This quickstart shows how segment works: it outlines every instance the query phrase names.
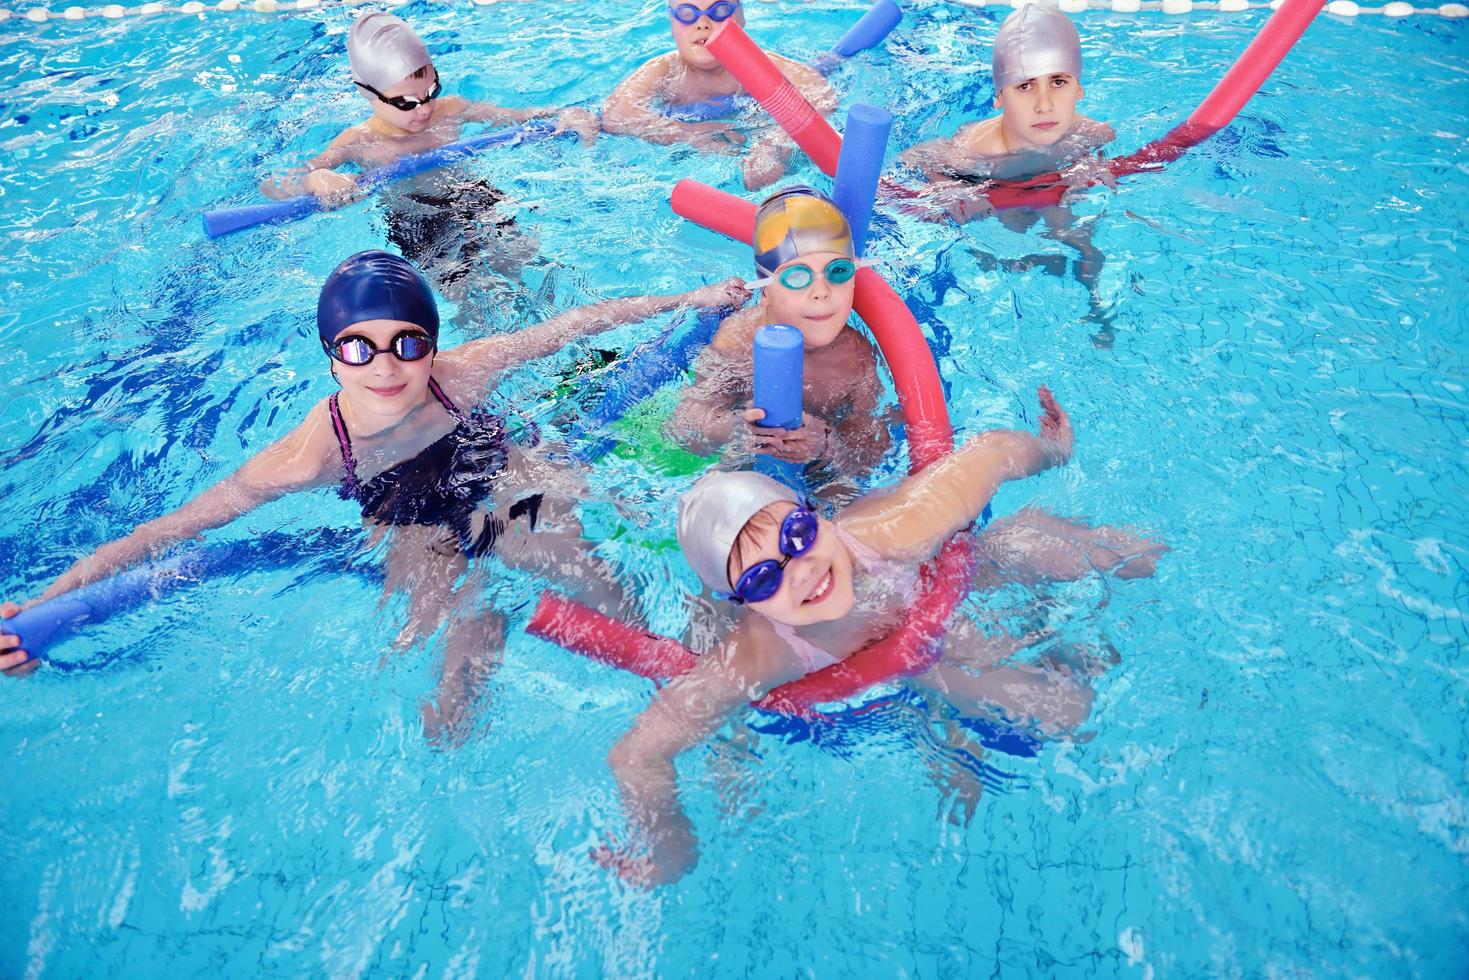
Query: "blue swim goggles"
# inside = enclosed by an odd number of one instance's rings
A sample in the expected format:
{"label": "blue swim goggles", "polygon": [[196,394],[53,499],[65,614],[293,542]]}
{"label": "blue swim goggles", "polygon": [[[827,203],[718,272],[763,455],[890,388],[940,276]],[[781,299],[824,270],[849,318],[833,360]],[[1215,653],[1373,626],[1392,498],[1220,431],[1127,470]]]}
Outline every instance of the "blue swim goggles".
{"label": "blue swim goggles", "polygon": [[818,517],[803,505],[795,508],[782,521],[779,534],[779,550],[783,557],[779,560],[767,559],[754,564],[742,573],[733,591],[719,596],[739,604],[755,603],[770,599],[779,591],[783,578],[783,570],[790,561],[808,552],[816,541],[818,529]]}
{"label": "blue swim goggles", "polygon": [[[807,288],[815,281],[815,271],[808,265],[803,263],[790,266],[776,276],[767,276],[746,283],[747,288],[755,288],[775,282],[790,290],[801,290]],[[839,258],[828,263],[822,271],[823,276],[829,284],[840,285],[850,281],[855,275],[858,269],[870,265],[868,261]]]}
{"label": "blue swim goggles", "polygon": [[717,0],[706,9],[702,9],[692,3],[669,4],[669,15],[680,23],[687,25],[695,24],[699,19],[706,16],[716,23],[725,21],[735,14],[739,5],[738,0]]}

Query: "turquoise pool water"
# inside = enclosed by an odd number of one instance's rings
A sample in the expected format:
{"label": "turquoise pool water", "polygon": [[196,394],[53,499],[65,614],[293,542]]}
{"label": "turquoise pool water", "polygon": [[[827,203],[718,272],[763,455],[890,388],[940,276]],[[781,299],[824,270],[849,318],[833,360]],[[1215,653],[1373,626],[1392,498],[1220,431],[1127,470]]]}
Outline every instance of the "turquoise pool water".
{"label": "turquoise pool water", "polygon": [[[1072,253],[1055,241],[984,222],[960,229],[882,217],[873,251],[930,333],[960,433],[1030,420],[1035,385],[1053,386],[1080,432],[1075,463],[1001,495],[1001,512],[1027,504],[1150,529],[1174,548],[1150,582],[1085,582],[1048,593],[1049,619],[1067,638],[1116,646],[1083,741],[1049,745],[1032,761],[991,753],[978,773],[916,708],[896,701],[841,744],[729,738],[682,761],[685,803],[702,837],[702,861],[686,880],[652,894],[630,889],[588,861],[587,850],[623,828],[604,754],[647,700],[650,687],[514,632],[471,740],[437,752],[420,735],[417,705],[435,682],[434,648],[390,654],[401,610],[377,608],[377,584],[305,555],[300,566],[212,581],[84,634],[61,651],[101,669],[0,684],[0,752],[11,769],[0,802],[0,975],[697,976],[1461,976],[1469,935],[1469,769],[1466,765],[1466,352],[1464,195],[1469,183],[1466,28],[1460,21],[1322,18],[1234,125],[1160,174],[1140,175],[1077,206],[1107,260],[1098,284],[1115,336],[1099,349],[1079,282],[984,259]],[[348,252],[385,243],[375,204],[209,242],[197,226],[203,208],[254,201],[257,176],[323,145],[361,105],[343,85],[345,9],[291,16],[0,24],[1,336],[9,353],[10,395],[0,407],[0,593],[30,596],[84,551],[185,500],[282,432],[331,388],[310,325],[319,281]],[[672,291],[749,269],[748,251],[680,222],[665,205],[672,181],[687,175],[736,191],[737,163],[608,137],[591,147],[546,143],[488,155],[471,166],[519,198],[544,255],[520,296],[466,309],[448,340],[509,328],[543,311],[640,290]],[[494,4],[472,9],[415,2],[399,11],[424,32],[449,89],[517,105],[598,104],[613,82],[668,45],[657,5]],[[1115,124],[1119,153],[1144,143],[1187,114],[1263,21],[1263,14],[1127,15],[1079,15],[1088,63],[1084,112]],[[845,99],[894,107],[898,148],[986,112],[988,41],[1004,11],[917,1],[887,46],[833,76]],[[686,572],[665,548],[681,480],[611,459],[594,471],[588,519],[660,628],[675,629]],[[808,57],[837,38],[862,5],[751,4],[749,32],[771,48]],[[353,508],[324,492],[280,501],[214,538],[353,526]],[[564,423],[544,378],[572,372],[585,347],[512,379],[506,393],[552,430]],[[620,350],[654,333],[658,322],[605,334],[594,346]],[[536,586],[511,579],[495,600],[513,610]],[[986,785],[966,826],[964,785]]]}

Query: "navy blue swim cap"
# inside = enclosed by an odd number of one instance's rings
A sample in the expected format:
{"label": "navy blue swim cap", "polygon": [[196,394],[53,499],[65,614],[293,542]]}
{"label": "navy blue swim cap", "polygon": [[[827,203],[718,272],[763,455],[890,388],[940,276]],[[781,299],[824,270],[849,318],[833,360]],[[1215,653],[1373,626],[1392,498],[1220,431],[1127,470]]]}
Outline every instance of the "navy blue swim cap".
{"label": "navy blue swim cap", "polygon": [[437,340],[440,323],[435,299],[427,282],[414,266],[401,257],[382,250],[369,250],[352,255],[335,268],[322,287],[318,301],[317,316],[318,333],[323,343],[330,344],[345,329],[354,323],[378,319],[406,321],[421,327],[432,339]]}

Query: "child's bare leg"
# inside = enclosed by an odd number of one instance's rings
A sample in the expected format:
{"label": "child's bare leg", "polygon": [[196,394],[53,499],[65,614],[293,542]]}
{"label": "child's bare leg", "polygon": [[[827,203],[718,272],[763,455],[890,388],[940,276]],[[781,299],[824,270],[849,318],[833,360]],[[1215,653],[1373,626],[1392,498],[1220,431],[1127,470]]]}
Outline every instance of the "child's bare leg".
{"label": "child's bare leg", "polygon": [[505,637],[504,619],[492,610],[482,609],[470,615],[452,619],[445,635],[444,661],[440,681],[433,700],[424,704],[421,711],[424,735],[431,742],[439,741],[447,732],[458,744],[468,734],[467,721],[483,687],[499,663]]}
{"label": "child's bare leg", "polygon": [[1028,507],[1013,516],[997,520],[975,538],[981,566],[976,574],[975,587],[995,587],[1010,582],[1032,585],[1053,581],[1074,581],[1092,572],[1112,572],[1125,579],[1151,576],[1166,546],[1119,527],[1095,527]]}
{"label": "child's bare leg", "polygon": [[385,585],[381,605],[396,591],[406,591],[409,603],[409,618],[395,641],[395,646],[403,648],[435,632],[453,607],[455,583],[467,568],[467,559],[459,552],[456,539],[440,528],[415,525],[397,528],[391,533],[385,560]]}
{"label": "child's bare leg", "polygon": [[627,599],[612,565],[594,553],[594,544],[586,540],[572,503],[552,494],[543,496],[535,529],[531,530],[523,521],[511,522],[497,549],[500,559],[508,566],[546,576],[567,585],[573,597],[607,615],[618,615]]}
{"label": "child's bare leg", "polygon": [[983,716],[998,709],[1010,719],[1039,726],[1042,731],[1054,734],[1068,732],[1079,726],[1088,717],[1095,694],[1086,683],[1066,673],[1030,665],[995,667],[977,674],[958,665],[944,662],[913,681],[920,686],[940,695],[963,714]]}

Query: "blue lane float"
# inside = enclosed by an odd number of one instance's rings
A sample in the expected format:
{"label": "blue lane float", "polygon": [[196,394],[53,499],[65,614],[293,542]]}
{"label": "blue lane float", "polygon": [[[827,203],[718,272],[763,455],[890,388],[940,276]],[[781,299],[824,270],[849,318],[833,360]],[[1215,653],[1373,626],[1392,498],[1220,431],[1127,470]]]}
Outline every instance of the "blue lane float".
{"label": "blue lane float", "polygon": [[[559,135],[576,136],[572,133],[557,134],[553,123],[539,121],[472,137],[420,153],[405,155],[392,163],[363,173],[356,183],[363,194],[370,194],[389,184],[424,172],[458,163],[491,148],[518,145]],[[305,194],[285,200],[206,211],[202,216],[204,230],[211,239],[260,225],[293,221],[323,211],[321,202],[314,194]]]}
{"label": "blue lane float", "polygon": [[[848,59],[859,53],[877,47],[890,33],[902,19],[902,8],[893,0],[878,0],[853,27],[848,30],[832,49],[814,58],[811,66],[824,76],[828,76]],[[737,94],[699,102],[663,107],[661,111],[668,118],[683,122],[703,122],[726,118],[757,108],[759,103],[747,95]]]}

